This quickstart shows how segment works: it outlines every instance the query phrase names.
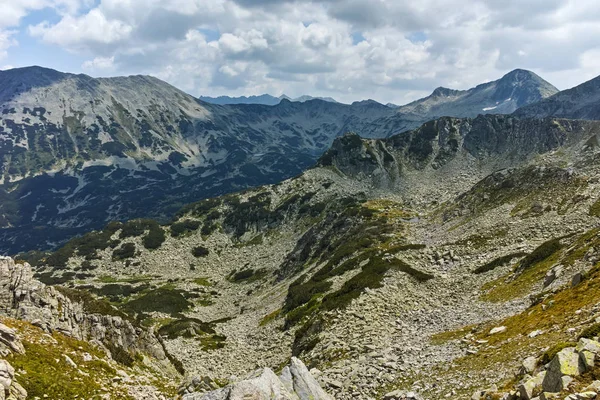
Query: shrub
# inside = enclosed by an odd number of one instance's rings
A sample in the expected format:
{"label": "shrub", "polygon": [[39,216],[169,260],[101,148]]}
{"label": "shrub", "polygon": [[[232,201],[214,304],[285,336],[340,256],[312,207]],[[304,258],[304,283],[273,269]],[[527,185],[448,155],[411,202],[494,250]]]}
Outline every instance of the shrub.
{"label": "shrub", "polygon": [[187,299],[191,296],[184,291],[165,286],[151,291],[139,297],[124,304],[122,308],[126,311],[135,314],[150,312],[160,312],[173,315],[189,310],[194,304]]}
{"label": "shrub", "polygon": [[78,303],[82,304],[84,311],[90,314],[98,314],[112,316],[117,316],[129,321],[131,322],[135,321],[130,316],[112,306],[109,302],[104,299],[97,298],[87,291],[62,287],[58,286],[57,290],[72,301]]}
{"label": "shrub", "polygon": [[119,248],[114,250],[112,254],[112,259],[115,261],[119,260],[123,260],[131,258],[135,256],[135,250],[136,252],[135,244],[131,243],[125,243]]}
{"label": "shrub", "polygon": [[150,230],[148,234],[143,238],[143,244],[146,249],[151,250],[159,248],[166,239],[164,230],[160,227],[155,227]]}
{"label": "shrub", "polygon": [[197,258],[201,257],[205,257],[209,255],[209,250],[205,247],[201,246],[197,246],[193,248],[192,251],[193,256],[197,257]]}
{"label": "shrub", "polygon": [[182,221],[171,224],[171,234],[173,237],[177,237],[181,236],[190,232],[196,231],[200,226],[201,222],[197,220],[186,219]]}
{"label": "shrub", "polygon": [[170,339],[174,339],[180,337],[190,338],[199,335],[211,335],[216,333],[214,329],[210,323],[206,323],[196,318],[182,318],[171,322],[161,327],[157,332],[162,336],[166,336]]}
{"label": "shrub", "polygon": [[504,265],[508,263],[513,259],[523,257],[528,255],[528,253],[522,252],[513,253],[503,256],[499,257],[483,265],[476,268],[473,273],[477,274],[481,274],[492,270],[496,268]]}
{"label": "shrub", "polygon": [[580,335],[579,334],[579,339],[584,338],[586,338],[591,339],[595,337],[600,336],[600,323],[596,323],[596,324],[590,326],[584,329]]}
{"label": "shrub", "polygon": [[240,281],[248,279],[252,277],[254,273],[254,269],[246,269],[236,273],[232,276],[233,281]]}
{"label": "shrub", "polygon": [[547,241],[543,243],[539,246],[530,254],[524,258],[520,265],[518,269],[521,272],[540,262],[545,260],[553,255],[563,247],[560,242],[560,238]]}

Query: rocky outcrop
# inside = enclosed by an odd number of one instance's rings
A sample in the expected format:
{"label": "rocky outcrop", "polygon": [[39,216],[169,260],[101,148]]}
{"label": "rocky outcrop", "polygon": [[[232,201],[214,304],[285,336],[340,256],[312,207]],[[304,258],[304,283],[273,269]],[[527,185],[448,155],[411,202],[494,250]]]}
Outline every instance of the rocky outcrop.
{"label": "rocky outcrop", "polygon": [[[47,331],[57,331],[81,340],[93,340],[107,347],[112,353],[119,352],[123,350],[131,354],[142,353],[147,354],[160,361],[168,362],[163,346],[153,332],[136,326],[119,316],[111,315],[104,315],[86,312],[82,303],[71,300],[54,288],[45,285],[34,278],[32,268],[26,263],[15,263],[11,257],[0,257],[0,313],[13,318],[25,320]],[[10,332],[0,329],[0,342],[3,343],[11,336]]]}
{"label": "rocky outcrop", "polygon": [[[27,397],[27,391],[15,380],[15,371],[9,362],[3,359],[0,359],[0,400],[25,400]],[[24,354],[25,350],[23,345],[15,330],[11,329],[5,325],[0,323],[0,354],[3,358],[12,353]]]}
{"label": "rocky outcrop", "polygon": [[279,377],[269,368],[256,371],[246,379],[223,388],[203,394],[199,393],[184,394],[183,400],[242,400],[246,399],[263,400],[277,399],[282,400],[334,400],[322,389],[303,363],[298,358],[292,358],[289,365],[285,367]]}
{"label": "rocky outcrop", "polygon": [[[536,360],[530,357],[524,361],[520,372],[525,375],[513,393],[504,394],[496,393],[496,390],[491,390],[476,392],[471,399],[475,400],[491,398],[497,398],[519,400],[548,399],[562,398],[560,393],[572,388],[572,384],[583,374],[590,371],[594,368],[600,353],[600,343],[596,340],[581,338],[575,347],[568,347],[561,350],[555,355],[549,363],[543,366],[538,366]],[[596,399],[600,391],[600,381],[596,381],[580,392],[565,397],[566,400],[577,399]]]}

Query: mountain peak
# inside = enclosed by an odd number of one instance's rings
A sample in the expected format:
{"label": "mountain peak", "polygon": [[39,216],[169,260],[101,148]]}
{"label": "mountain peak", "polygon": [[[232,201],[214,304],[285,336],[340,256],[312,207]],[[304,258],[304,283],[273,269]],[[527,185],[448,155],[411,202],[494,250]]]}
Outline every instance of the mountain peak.
{"label": "mountain peak", "polygon": [[439,86],[441,87],[436,88],[432,93],[431,96],[436,97],[446,97],[451,96],[457,94],[458,90],[451,89],[443,87]]}

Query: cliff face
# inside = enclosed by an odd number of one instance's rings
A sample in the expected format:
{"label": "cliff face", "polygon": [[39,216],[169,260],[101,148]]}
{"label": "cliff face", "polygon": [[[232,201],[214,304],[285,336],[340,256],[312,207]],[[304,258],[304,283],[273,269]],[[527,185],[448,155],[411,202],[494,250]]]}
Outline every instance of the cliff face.
{"label": "cliff face", "polygon": [[[138,353],[150,356],[159,362],[168,365],[169,361],[159,340],[151,331],[135,326],[129,321],[117,315],[103,315],[93,309],[94,304],[90,304],[91,298],[79,302],[74,291],[67,292],[75,299],[75,302],[55,288],[47,286],[33,278],[33,272],[28,264],[15,263],[11,257],[1,257],[0,262],[0,312],[4,315],[9,317],[27,321],[49,332],[56,331],[81,340],[93,340],[105,346],[110,352],[128,352],[133,358]],[[110,306],[104,310],[110,312]]]}

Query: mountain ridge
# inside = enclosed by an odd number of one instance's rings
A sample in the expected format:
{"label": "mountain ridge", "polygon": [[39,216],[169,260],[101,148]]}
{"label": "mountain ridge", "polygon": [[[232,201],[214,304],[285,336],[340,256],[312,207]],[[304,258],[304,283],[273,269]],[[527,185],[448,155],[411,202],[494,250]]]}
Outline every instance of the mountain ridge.
{"label": "mountain ridge", "polygon": [[418,127],[428,119],[427,113],[406,115],[372,100],[366,100],[348,105],[316,99],[304,102],[293,102],[283,99],[278,105],[216,105],[203,102],[153,77],[139,76],[94,79],[85,75],[64,74],[42,67],[4,71],[0,75],[0,153],[2,157],[0,195],[0,236],[11,253],[24,250],[23,245],[37,243],[42,247],[52,247],[73,235],[104,226],[109,220],[124,220],[146,216],[165,221],[183,204],[253,186],[274,183],[298,174],[315,163],[337,137],[349,131],[359,132],[366,137],[386,137]]}

